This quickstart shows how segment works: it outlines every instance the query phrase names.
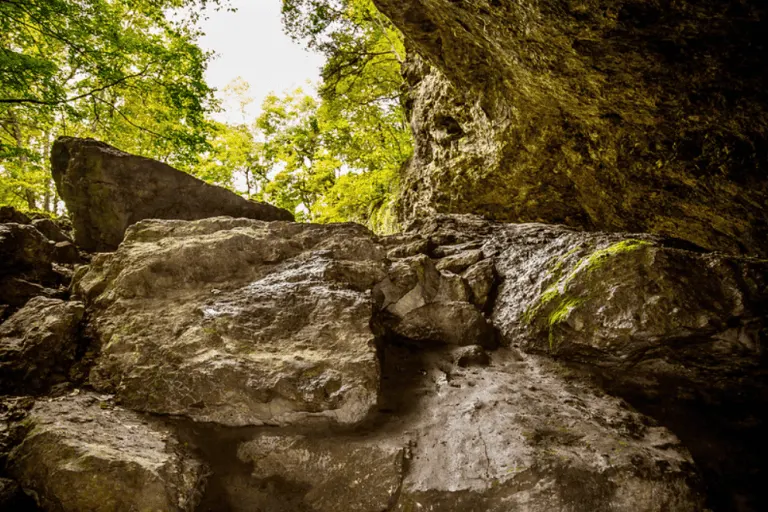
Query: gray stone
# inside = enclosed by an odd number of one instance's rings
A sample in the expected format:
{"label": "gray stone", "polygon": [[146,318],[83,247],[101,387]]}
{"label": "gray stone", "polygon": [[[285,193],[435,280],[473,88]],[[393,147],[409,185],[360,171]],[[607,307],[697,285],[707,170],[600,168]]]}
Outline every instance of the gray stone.
{"label": "gray stone", "polygon": [[265,489],[265,482],[276,481],[290,482],[281,493],[281,487],[266,487],[273,492],[260,493],[243,500],[239,507],[235,505],[234,510],[268,510],[272,512],[292,512],[298,510],[310,510],[318,512],[336,512],[342,510],[361,512],[378,512],[387,509],[396,499],[403,476],[406,450],[403,446],[388,446],[386,442],[378,443],[363,439],[338,437],[324,438],[264,434],[253,440],[242,443],[237,450],[238,460],[252,466],[248,488]]}
{"label": "gray stone", "polygon": [[461,252],[444,257],[437,262],[437,269],[441,271],[449,271],[457,274],[461,273],[471,266],[479,262],[483,257],[482,250],[473,250]]}
{"label": "gray stone", "polygon": [[69,369],[75,361],[79,342],[79,326],[84,313],[84,306],[78,302],[65,302],[61,300],[42,297],[34,297],[25,306],[0,325],[0,391],[7,393],[32,393],[45,391],[53,385],[67,380]]}
{"label": "gray stone", "polygon": [[51,512],[72,512],[79,511],[110,512],[118,510],[191,512],[200,498],[206,473],[205,467],[158,422],[112,406],[107,396],[82,394],[62,398],[37,401],[26,420],[28,432],[22,443],[13,450],[9,459],[9,470],[27,492],[33,495],[44,510]]}
{"label": "gray stone", "polygon": [[51,265],[52,260],[53,244],[32,225],[11,224],[0,224],[0,261],[4,262],[0,268],[0,276],[16,275],[28,279],[34,279],[38,280],[50,278],[53,273]]}
{"label": "gray stone", "polygon": [[360,422],[376,407],[379,388],[379,368],[374,335],[370,327],[373,312],[370,289],[385,276],[384,251],[367,229],[354,224],[314,225],[226,218],[216,218],[197,221],[143,221],[131,227],[117,253],[96,255],[89,269],[75,277],[74,289],[88,304],[90,332],[101,348],[89,381],[99,390],[114,392],[121,403],[135,410],[174,415],[231,426],[292,424],[321,421],[350,425]]}
{"label": "gray stone", "polygon": [[482,310],[485,309],[488,303],[490,294],[493,288],[496,278],[493,260],[484,260],[470,267],[463,273],[463,277],[467,283],[471,291],[471,299],[472,303]]}
{"label": "gray stone", "polygon": [[[396,424],[410,435],[410,457],[396,505],[390,509],[399,511],[424,510],[447,512],[507,512],[514,509],[532,512],[606,510],[628,512],[670,510],[691,512],[705,510],[704,499],[697,487],[698,477],[690,455],[672,433],[630,409],[619,400],[606,396],[583,381],[569,377],[566,371],[544,358],[526,355],[522,361],[505,349],[494,354],[494,364],[488,368],[456,368],[448,374],[426,356],[422,365],[414,369],[424,373],[409,384],[422,391],[407,399],[412,414]],[[399,376],[406,381],[406,388],[395,392],[408,395],[407,375]]]}
{"label": "gray stone", "polygon": [[386,312],[383,322],[390,331],[398,336],[412,340],[459,345],[481,345],[493,348],[496,344],[496,334],[481,312],[469,302],[469,290],[461,277],[454,274],[439,272],[430,258],[424,255],[420,255],[395,261],[390,267],[388,277],[377,285],[375,292],[377,308]]}
{"label": "gray stone", "polygon": [[31,224],[47,238],[54,242],[72,242],[72,240],[59,228],[55,222],[47,218],[40,218],[32,221]]}
{"label": "gray stone", "polygon": [[486,366],[490,364],[490,356],[483,347],[477,346],[468,346],[466,347],[462,347],[458,349],[452,354],[455,362],[458,366],[463,368],[471,366]]}
{"label": "gray stone", "polygon": [[52,257],[53,261],[61,264],[72,265],[83,263],[83,261],[77,248],[71,241],[63,241],[55,244]]}
{"label": "gray stone", "polygon": [[224,215],[265,220],[294,220],[291,213],[270,205],[246,200],[226,189],[211,185],[160,162],[122,152],[106,144],[90,139],[61,137],[54,143],[51,154],[52,172],[57,188],[71,215],[77,245],[87,251],[114,251],[122,240],[127,227],[143,219],[153,218],[193,220]]}

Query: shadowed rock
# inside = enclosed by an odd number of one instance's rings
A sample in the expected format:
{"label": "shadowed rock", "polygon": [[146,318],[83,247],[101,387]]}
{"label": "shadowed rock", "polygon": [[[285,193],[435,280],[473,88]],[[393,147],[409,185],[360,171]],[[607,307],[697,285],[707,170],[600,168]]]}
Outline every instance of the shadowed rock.
{"label": "shadowed rock", "polygon": [[52,385],[66,381],[70,367],[76,360],[79,338],[79,325],[84,312],[83,304],[76,302],[65,302],[61,300],[42,297],[35,297],[6,321],[0,324],[0,391],[6,393],[33,393],[47,390]]}
{"label": "shadowed rock", "polygon": [[684,0],[675,2],[642,0],[538,1],[375,0],[376,5],[402,30],[411,49],[425,59],[412,55],[406,68],[415,151],[402,179],[401,217],[407,221],[431,213],[476,213],[504,221],[560,223],[603,231],[652,232],[686,239],[706,248],[768,257],[768,97],[768,68],[765,64],[764,24],[768,14],[768,4],[758,0]]}
{"label": "shadowed rock", "polygon": [[106,144],[90,139],[61,137],[54,143],[51,154],[52,172],[59,194],[65,202],[72,217],[76,244],[86,251],[114,251],[122,240],[127,227],[141,220],[150,218],[194,220],[225,215],[264,220],[293,220],[293,216],[285,210],[263,203],[246,200],[226,189],[211,185],[160,162],[122,152]]}
{"label": "shadowed rock", "polygon": [[112,406],[106,396],[86,394],[38,401],[30,412],[26,420],[27,435],[21,444],[14,449],[9,458],[9,469],[27,493],[35,495],[40,506],[47,511],[80,511],[109,512],[118,510],[192,512],[201,494],[205,473],[205,467],[158,422]]}

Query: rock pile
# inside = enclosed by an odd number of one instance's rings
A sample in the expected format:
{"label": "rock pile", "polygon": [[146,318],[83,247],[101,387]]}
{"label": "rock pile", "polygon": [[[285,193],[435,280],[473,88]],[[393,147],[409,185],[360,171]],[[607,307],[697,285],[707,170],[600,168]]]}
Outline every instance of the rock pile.
{"label": "rock pile", "polygon": [[[38,283],[58,282],[63,287],[10,305],[0,332],[0,444],[0,504],[51,511],[112,510],[320,512],[434,511],[682,511],[764,510],[767,384],[763,352],[768,336],[768,261],[708,252],[689,243],[656,235],[583,232],[562,226],[494,223],[472,215],[438,215],[412,222],[403,234],[382,238],[355,224],[316,225],[225,216],[196,219],[143,219],[129,226],[115,251],[83,256],[89,263],[67,271],[53,260],[52,243],[36,224],[12,222],[0,224],[0,247],[10,264],[2,270],[9,278]],[[87,231],[100,240],[96,223]],[[87,220],[75,220],[76,234]]]}

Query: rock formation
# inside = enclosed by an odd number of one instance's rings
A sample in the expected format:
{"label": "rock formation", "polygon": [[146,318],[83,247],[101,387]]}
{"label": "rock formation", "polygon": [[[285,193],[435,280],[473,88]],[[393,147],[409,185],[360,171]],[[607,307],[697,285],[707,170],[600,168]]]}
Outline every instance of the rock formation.
{"label": "rock formation", "polygon": [[77,244],[86,251],[110,251],[117,248],[127,228],[138,221],[149,218],[194,220],[221,215],[267,220],[294,220],[291,213],[267,204],[248,201],[225,189],[210,185],[160,162],[124,153],[96,140],[61,137],[54,143],[51,154],[52,172],[59,194],[66,203],[71,216]]}
{"label": "rock formation", "polygon": [[80,394],[75,396],[38,400],[25,419],[26,437],[11,453],[8,465],[9,471],[27,492],[33,493],[39,506],[45,511],[147,510],[191,512],[199,500],[206,473],[206,467],[172,436],[166,427],[151,420],[113,406],[106,396]]}
{"label": "rock formation", "polygon": [[[57,185],[73,216],[74,242],[58,223],[0,209],[0,490],[0,509],[25,511],[406,512],[583,512],[755,512],[767,510],[768,410],[768,261],[737,253],[765,254],[763,212],[757,206],[765,185],[749,170],[738,182],[737,163],[761,165],[757,132],[740,131],[756,150],[748,159],[742,145],[714,155],[709,144],[721,144],[763,114],[750,102],[727,123],[716,108],[683,122],[694,106],[708,105],[719,82],[704,73],[690,77],[704,92],[685,104],[658,61],[653,20],[692,45],[678,51],[692,56],[704,28],[682,24],[681,3],[661,13],[626,2],[581,3],[465,2],[377,0],[436,67],[413,61],[414,120],[420,145],[405,181],[428,177],[404,202],[410,221],[403,234],[381,237],[356,224],[311,225],[289,222],[287,212],[245,200],[167,167],[90,140],[59,139],[52,154]],[[420,215],[442,209],[479,211],[502,218],[556,221],[606,230],[583,231],[562,225],[498,223],[475,215]],[[677,158],[664,158],[677,139],[720,123],[700,152],[675,146]],[[701,59],[711,72],[741,70],[718,54]],[[709,30],[731,37],[733,27],[716,16]],[[711,12],[708,0],[684,13],[695,18]],[[487,191],[468,169],[487,171]],[[633,173],[618,170],[635,150]],[[626,80],[638,80],[634,97],[626,91]],[[745,98],[754,93],[751,82],[740,82]],[[646,54],[625,46],[633,37]],[[704,174],[691,179],[695,161]],[[726,44],[742,45],[748,33]],[[610,71],[616,83],[598,79]],[[454,76],[468,62],[466,77]]]}
{"label": "rock formation", "polygon": [[768,143],[767,72],[763,34],[768,5],[758,1],[717,0],[689,1],[603,0],[578,1],[534,0],[375,0],[376,5],[402,30],[414,53],[405,71],[410,85],[411,122],[417,148],[403,178],[401,216],[405,221],[433,213],[474,213],[505,221],[555,223],[606,231],[651,232],[685,239],[702,247],[768,257]]}
{"label": "rock formation", "polygon": [[35,297],[0,326],[0,361],[4,389],[18,395],[0,400],[0,478],[7,503],[35,503],[41,510],[354,511],[642,511],[763,510],[766,444],[763,435],[768,392],[763,353],[767,339],[768,261],[710,253],[684,241],[649,234],[587,233],[561,226],[493,223],[476,216],[447,215],[416,220],[404,234],[381,238],[354,224],[317,225],[223,217],[194,220],[143,220],[130,227],[116,252],[98,254],[75,272],[69,301]]}
{"label": "rock formation", "polygon": [[97,390],[114,393],[121,403],[135,410],[162,414],[183,415],[198,421],[234,426],[302,424],[322,419],[344,425],[359,423],[376,409],[380,375],[374,336],[370,326],[372,315],[371,288],[385,276],[384,253],[365,228],[357,225],[326,226],[278,222],[268,223],[246,219],[216,218],[193,222],[145,220],[131,227],[117,253],[97,255],[84,275],[76,277],[74,289],[88,304],[90,332],[99,353],[89,379]]}

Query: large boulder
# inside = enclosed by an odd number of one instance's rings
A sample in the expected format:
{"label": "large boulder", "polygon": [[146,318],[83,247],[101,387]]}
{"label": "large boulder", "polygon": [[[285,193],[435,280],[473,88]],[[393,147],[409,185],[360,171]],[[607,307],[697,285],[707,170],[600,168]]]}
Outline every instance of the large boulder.
{"label": "large boulder", "polygon": [[567,227],[538,224],[500,224],[469,215],[441,215],[412,222],[409,232],[398,237],[404,245],[424,247],[437,269],[470,262],[483,258],[462,273],[462,278],[482,295],[488,289],[485,306],[502,344],[556,359],[565,373],[582,375],[673,430],[691,451],[707,483],[709,503],[715,510],[759,511],[768,507],[768,496],[763,492],[768,444],[763,432],[768,424],[768,367],[764,356],[768,339],[768,261],[711,253],[687,241],[646,234],[585,233]]}
{"label": "large boulder", "polygon": [[122,152],[106,144],[90,139],[60,137],[54,144],[51,152],[52,172],[59,194],[65,202],[72,217],[76,244],[86,251],[114,251],[122,240],[127,227],[141,220],[151,218],[193,220],[224,215],[264,220],[294,220],[291,213],[267,204],[246,200],[226,189],[208,184],[190,175],[177,170],[164,163]]}
{"label": "large boulder", "polygon": [[245,434],[242,441],[230,438],[225,442],[209,431],[201,431],[193,441],[214,454],[236,443],[237,464],[218,458],[203,505],[223,510],[284,512],[307,511],[373,511],[496,512],[523,510],[527,512],[575,511],[656,512],[663,509],[680,512],[705,510],[697,473],[689,454],[674,435],[618,400],[604,395],[588,383],[569,376],[547,359],[503,350],[494,354],[490,368],[462,368],[452,362],[451,349],[414,350],[390,345],[384,352],[384,410],[368,430],[351,435],[316,432],[301,434],[271,430]]}
{"label": "large boulder", "polygon": [[74,289],[87,302],[90,332],[101,351],[89,378],[96,389],[115,393],[122,404],[135,410],[174,415],[231,426],[292,424],[319,421],[350,425],[362,421],[376,407],[379,389],[379,365],[371,323],[373,312],[371,288],[385,276],[384,252],[367,229],[354,224],[316,225],[223,218],[193,221],[143,221],[131,227],[117,253],[96,255],[91,266],[75,277]]}
{"label": "large boulder", "polygon": [[658,418],[677,433],[693,453],[711,486],[710,499],[719,510],[764,510],[768,501],[763,492],[768,444],[763,433],[768,423],[768,368],[764,356],[768,343],[768,262],[686,250],[675,241],[650,237],[585,233],[539,225],[507,226],[498,234],[499,254],[496,259],[501,279],[493,320],[505,341],[533,352],[546,353],[573,367],[588,370],[608,391],[626,398],[639,409]]}
{"label": "large boulder", "polygon": [[43,297],[35,297],[6,321],[0,324],[0,393],[33,393],[46,391],[50,386],[67,381],[70,368],[77,359],[79,344],[80,324],[85,310],[81,303]]}
{"label": "large boulder", "polygon": [[206,470],[190,451],[175,439],[169,430],[158,422],[112,406],[109,397],[87,394],[37,401],[24,422],[28,431],[22,443],[13,450],[9,459],[9,470],[27,493],[35,497],[42,509],[48,512],[174,511],[193,512],[202,492]]}
{"label": "large boulder", "polygon": [[375,0],[376,5],[402,30],[411,49],[424,58],[412,57],[406,68],[416,152],[402,178],[401,218],[414,219],[432,212],[481,214],[506,221],[559,223],[608,231],[652,232],[686,239],[706,248],[768,256],[768,178],[768,107],[764,92],[768,86],[768,68],[764,64],[763,24],[768,12],[768,4],[758,0],[702,0],[698,1],[596,0],[589,1],[529,0],[460,1],[452,0]]}

